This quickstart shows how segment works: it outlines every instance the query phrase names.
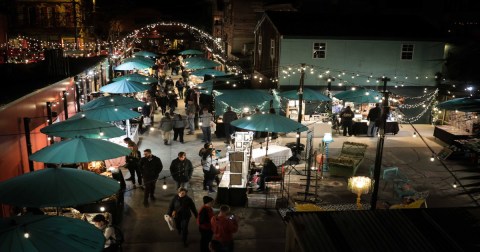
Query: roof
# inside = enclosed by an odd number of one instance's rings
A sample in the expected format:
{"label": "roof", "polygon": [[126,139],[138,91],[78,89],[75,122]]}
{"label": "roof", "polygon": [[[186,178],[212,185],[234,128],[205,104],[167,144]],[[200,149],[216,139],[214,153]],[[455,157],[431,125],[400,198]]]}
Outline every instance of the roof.
{"label": "roof", "polygon": [[282,36],[287,37],[348,37],[363,38],[408,39],[441,41],[445,37],[436,28],[421,17],[410,15],[398,15],[360,14],[329,14],[315,13],[293,12],[265,12],[268,17]]}
{"label": "roof", "polygon": [[[478,238],[480,234],[479,222],[480,208],[445,208],[441,209],[378,210],[374,211],[335,211],[313,212],[294,212],[289,215],[288,229],[293,228],[300,251],[477,251],[480,245]],[[287,230],[287,241],[290,234]]]}

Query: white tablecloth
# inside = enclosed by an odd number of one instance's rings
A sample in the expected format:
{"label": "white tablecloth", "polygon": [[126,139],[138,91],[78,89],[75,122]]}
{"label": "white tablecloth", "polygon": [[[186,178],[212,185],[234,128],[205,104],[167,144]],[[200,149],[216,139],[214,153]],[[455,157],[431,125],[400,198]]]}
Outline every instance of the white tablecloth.
{"label": "white tablecloth", "polygon": [[[282,164],[286,161],[292,156],[292,152],[290,148],[282,146],[273,145],[269,145],[268,154],[268,155],[277,166]],[[257,164],[262,164],[263,162],[263,158],[265,157],[266,153],[266,147],[261,148],[263,149],[257,148],[252,150],[252,161],[253,161]],[[228,158],[225,157],[218,160],[219,164],[221,168],[226,167],[228,164]],[[247,158],[249,158],[248,155]]]}

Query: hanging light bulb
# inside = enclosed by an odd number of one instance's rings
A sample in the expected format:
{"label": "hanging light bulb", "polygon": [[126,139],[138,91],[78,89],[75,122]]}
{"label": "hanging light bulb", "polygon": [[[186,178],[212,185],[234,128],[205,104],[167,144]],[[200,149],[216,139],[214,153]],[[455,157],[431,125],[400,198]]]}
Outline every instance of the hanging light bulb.
{"label": "hanging light bulb", "polygon": [[201,120],[198,124],[201,128],[202,124],[202,123]]}
{"label": "hanging light bulb", "polygon": [[106,210],[104,206],[102,206],[99,208],[100,212],[104,212]]}
{"label": "hanging light bulb", "polygon": [[99,135],[102,136],[104,136],[104,132],[100,129]]}
{"label": "hanging light bulb", "polygon": [[27,238],[27,240],[30,236],[28,232],[25,232],[24,234],[24,238]]}
{"label": "hanging light bulb", "polygon": [[430,157],[430,161],[433,162],[435,161],[435,154],[432,153],[432,156]]}
{"label": "hanging light bulb", "polygon": [[413,134],[413,137],[417,137],[417,133],[415,131]]}
{"label": "hanging light bulb", "polygon": [[150,127],[150,131],[154,131],[154,127]]}
{"label": "hanging light bulb", "polygon": [[296,138],[299,138],[300,136],[300,134],[298,132],[296,135]]}
{"label": "hanging light bulb", "polygon": [[162,186],[162,189],[165,190],[167,189],[167,186],[165,178],[164,177],[164,182]]}
{"label": "hanging light bulb", "polygon": [[457,188],[458,185],[457,184],[455,180],[454,183],[452,185],[453,188]]}

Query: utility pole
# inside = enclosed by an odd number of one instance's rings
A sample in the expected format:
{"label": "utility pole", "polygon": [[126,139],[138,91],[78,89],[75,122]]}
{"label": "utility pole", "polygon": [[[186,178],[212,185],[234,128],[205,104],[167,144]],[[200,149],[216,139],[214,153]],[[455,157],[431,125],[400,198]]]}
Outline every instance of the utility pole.
{"label": "utility pole", "polygon": [[382,161],[384,143],[386,123],[389,112],[389,94],[387,90],[387,83],[391,78],[383,77],[379,80],[383,81],[384,86],[383,87],[384,99],[382,103],[382,107],[381,122],[379,132],[379,138],[377,143],[375,163],[374,170],[374,186],[372,194],[371,203],[371,210],[375,210],[376,208],[380,178],[380,176]]}
{"label": "utility pole", "polygon": [[[302,113],[303,105],[303,94],[304,88],[305,68],[305,63],[302,63],[301,66],[301,74],[298,92],[299,102],[298,122],[301,123],[303,115]],[[301,132],[297,131],[297,135],[296,148],[296,154],[299,155],[300,153],[300,133]]]}

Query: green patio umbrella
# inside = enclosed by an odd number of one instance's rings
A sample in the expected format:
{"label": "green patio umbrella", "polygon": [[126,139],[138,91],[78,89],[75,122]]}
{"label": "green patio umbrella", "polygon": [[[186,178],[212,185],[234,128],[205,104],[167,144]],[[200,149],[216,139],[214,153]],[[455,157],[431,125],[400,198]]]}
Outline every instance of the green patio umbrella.
{"label": "green patio umbrella", "polygon": [[340,92],[334,95],[334,97],[340,100],[357,103],[376,103],[381,101],[382,95],[380,92],[374,90],[368,89],[357,89],[355,90],[349,90]]}
{"label": "green patio umbrella", "polygon": [[115,70],[135,70],[142,70],[148,68],[149,68],[153,65],[145,64],[147,63],[133,62],[125,62],[115,67]]}
{"label": "green patio umbrella", "polygon": [[191,73],[191,75],[200,76],[210,75],[211,76],[223,76],[227,75],[227,73],[220,71],[212,69],[199,69],[201,70],[197,70]]}
{"label": "green patio umbrella", "polygon": [[86,204],[98,201],[115,194],[120,190],[120,184],[114,179],[94,173],[95,172],[80,170],[73,168],[47,168],[28,173],[0,182],[0,202],[6,204],[22,207],[34,207],[38,208],[49,207],[69,207]]}
{"label": "green patio umbrella", "polygon": [[154,65],[155,65],[155,61],[149,58],[143,57],[137,57],[133,56],[135,57],[125,58],[126,59],[122,60],[122,63],[134,62],[144,64],[149,66],[150,67]]}
{"label": "green patio umbrella", "polygon": [[149,84],[158,82],[158,80],[157,78],[139,74],[138,73],[134,73],[132,74],[126,75],[118,77],[112,79],[112,81],[117,82],[115,81],[127,80],[132,81],[139,82],[143,84]]}
{"label": "green patio umbrella", "polygon": [[263,114],[248,116],[231,122],[231,126],[232,125],[239,128],[253,131],[276,132],[288,133],[289,132],[301,132],[306,131],[309,129],[302,124],[289,118],[282,116],[274,114],[267,113]]}
{"label": "green patio umbrella", "polygon": [[[263,114],[248,116],[231,122],[231,125],[239,128],[248,130],[253,131],[262,131],[270,133],[271,132],[283,132],[287,133],[290,132],[300,132],[307,131],[308,127],[304,126],[304,125],[286,117],[274,114],[267,113]],[[267,137],[266,150],[266,155],[268,155],[268,151],[269,137]]]}
{"label": "green patio umbrella", "polygon": [[122,106],[115,106],[111,105],[109,106],[105,106],[92,109],[79,112],[70,118],[68,120],[77,118],[86,117],[92,119],[106,122],[117,121],[125,120],[135,118],[141,116],[141,114]]}
{"label": "green patio umbrella", "polygon": [[100,91],[103,92],[117,94],[134,93],[138,92],[142,92],[150,89],[150,86],[141,84],[140,82],[131,81],[131,80],[124,79],[119,81],[113,82],[100,88]]}
{"label": "green patio umbrella", "polygon": [[103,251],[105,238],[101,230],[89,223],[82,220],[60,216],[36,215],[26,215],[24,216],[18,216],[2,219],[0,219],[0,251],[30,252],[45,251],[91,252]]}
{"label": "green patio umbrella", "polygon": [[128,155],[131,151],[127,148],[105,140],[97,139],[91,139],[80,137],[62,141],[46,147],[30,155],[29,159],[35,161],[39,162],[60,164],[65,163],[76,163],[85,162],[106,160]]}
{"label": "green patio umbrella", "polygon": [[[323,94],[319,91],[314,90],[307,88],[305,88],[303,92],[303,100],[308,101],[319,101],[323,102],[332,100],[329,97]],[[298,90],[291,90],[289,91],[285,91],[280,93],[279,96],[286,98],[290,100],[298,100],[299,98]]]}
{"label": "green patio umbrella", "polygon": [[90,119],[85,117],[76,119],[68,120],[53,124],[43,128],[40,131],[45,134],[52,136],[62,137],[67,138],[82,137],[89,138],[100,138],[105,139],[117,137],[125,135],[125,132],[114,125],[101,121]]}
{"label": "green patio umbrella", "polygon": [[89,102],[81,106],[82,111],[108,106],[121,106],[127,108],[135,108],[142,107],[145,103],[138,100],[130,97],[126,97],[119,95],[114,95],[110,96],[106,96],[100,97]]}
{"label": "green patio umbrella", "polygon": [[206,81],[202,82],[204,83],[200,83],[195,86],[196,87],[202,90],[206,90],[210,92],[210,94],[213,90],[214,80],[210,80]]}
{"label": "green patio umbrella", "polygon": [[135,56],[142,57],[158,57],[159,55],[152,52],[146,51],[141,51],[134,53]]}
{"label": "green patio umbrella", "polygon": [[233,111],[237,113],[242,113],[245,107],[251,110],[258,108],[262,111],[268,111],[270,106],[270,101],[273,100],[273,108],[280,108],[280,101],[278,96],[272,96],[268,90],[248,89],[226,89],[224,90],[215,90],[222,94],[220,94],[215,97],[215,111],[217,115],[223,115],[223,114],[228,106],[231,106]]}
{"label": "green patio umbrella", "polygon": [[441,109],[450,110],[456,110],[466,112],[480,112],[480,99],[478,98],[469,97],[465,97],[463,98],[457,98],[442,102],[437,105],[437,108]]}
{"label": "green patio umbrella", "polygon": [[192,49],[189,49],[179,52],[180,55],[200,55],[205,53],[199,50]]}
{"label": "green patio umbrella", "polygon": [[193,58],[188,58],[184,60],[185,62],[185,67],[188,69],[196,70],[197,69],[212,68],[218,66],[222,65],[221,64],[212,60],[210,60],[205,58],[195,57],[191,57]]}

